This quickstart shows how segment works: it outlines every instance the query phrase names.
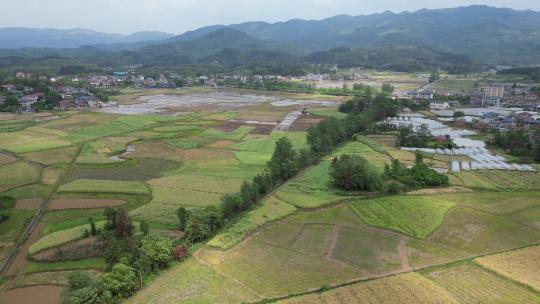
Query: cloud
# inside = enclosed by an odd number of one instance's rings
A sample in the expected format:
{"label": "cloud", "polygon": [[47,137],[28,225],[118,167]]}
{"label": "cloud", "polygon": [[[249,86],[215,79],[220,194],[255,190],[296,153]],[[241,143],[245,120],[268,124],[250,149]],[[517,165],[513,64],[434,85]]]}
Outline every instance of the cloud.
{"label": "cloud", "polygon": [[180,33],[206,25],[238,23],[248,21],[260,21],[277,22],[295,18],[310,19],[320,19],[339,14],[348,14],[353,15],[368,14],[390,10],[396,12],[407,10],[412,11],[424,8],[438,8],[477,4],[485,4],[500,7],[540,10],[540,1],[526,0],[490,0],[480,1],[458,0],[406,0],[275,0],[271,1],[255,0],[95,0],[0,0],[1,13],[0,27],[9,27],[18,26],[23,27],[88,28],[106,32],[115,32],[128,33],[144,30],[159,30],[174,33]]}

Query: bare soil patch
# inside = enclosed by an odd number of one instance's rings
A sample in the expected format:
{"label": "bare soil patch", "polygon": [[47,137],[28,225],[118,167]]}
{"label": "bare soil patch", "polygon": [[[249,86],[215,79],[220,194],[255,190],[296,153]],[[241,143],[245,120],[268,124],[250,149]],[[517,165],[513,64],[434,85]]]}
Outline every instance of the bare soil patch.
{"label": "bare soil patch", "polygon": [[293,124],[289,129],[291,131],[305,131],[310,127],[319,123],[322,119],[307,115],[301,115]]}
{"label": "bare soil patch", "polygon": [[453,187],[444,188],[428,189],[423,189],[409,192],[406,194],[415,195],[437,195],[441,194],[460,193],[466,193],[475,192],[471,189],[457,186],[453,186]]}
{"label": "bare soil patch", "polygon": [[271,133],[277,123],[275,125],[274,123],[262,122],[258,123],[254,121],[234,120],[230,120],[223,123],[223,125],[214,127],[215,129],[226,132],[231,132],[242,126],[247,126],[256,128],[250,133],[253,134],[267,135]]}
{"label": "bare soil patch", "polygon": [[98,208],[115,207],[120,206],[128,204],[128,202],[124,200],[108,199],[56,199],[51,202],[48,208],[50,210],[80,209],[89,209]]}
{"label": "bare soil patch", "polygon": [[44,200],[41,199],[18,199],[15,205],[15,209],[30,210],[35,210],[39,209]]}
{"label": "bare soil patch", "polygon": [[102,245],[98,242],[96,237],[89,237],[62,245],[57,247],[44,250],[37,253],[32,256],[33,259],[40,262],[54,262],[70,260],[76,260],[95,257],[102,255]]}
{"label": "bare soil patch", "polygon": [[236,142],[229,140],[220,140],[208,145],[208,147],[217,148],[227,148],[231,146],[236,143]]}
{"label": "bare soil patch", "polygon": [[0,165],[8,164],[16,161],[17,159],[13,156],[7,154],[1,153],[0,154]]}
{"label": "bare soil patch", "polygon": [[0,303],[29,303],[52,304],[57,304],[61,302],[61,297],[62,291],[64,287],[56,285],[35,285],[37,286],[24,287],[10,290],[0,293]]}

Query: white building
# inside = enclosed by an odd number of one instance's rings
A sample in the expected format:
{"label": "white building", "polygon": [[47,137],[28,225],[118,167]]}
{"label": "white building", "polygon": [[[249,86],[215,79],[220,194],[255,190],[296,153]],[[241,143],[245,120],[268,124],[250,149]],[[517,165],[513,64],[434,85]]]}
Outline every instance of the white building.
{"label": "white building", "polygon": [[451,107],[448,101],[431,101],[430,104],[430,109],[433,110],[445,110]]}

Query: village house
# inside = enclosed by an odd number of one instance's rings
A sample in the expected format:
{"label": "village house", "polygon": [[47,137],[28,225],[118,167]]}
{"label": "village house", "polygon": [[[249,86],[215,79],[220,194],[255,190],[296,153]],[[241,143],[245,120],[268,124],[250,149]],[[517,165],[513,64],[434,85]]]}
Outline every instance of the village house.
{"label": "village house", "polygon": [[45,95],[42,93],[35,93],[33,94],[24,96],[24,97],[19,98],[19,107],[26,109],[28,109],[35,103],[39,101],[44,101],[45,99]]}
{"label": "village house", "polygon": [[22,108],[26,108],[26,109],[30,108],[33,104],[39,101],[44,101],[45,99],[45,95],[42,93],[35,93],[33,94],[27,95],[21,98],[19,98],[18,103],[19,101],[19,106]]}
{"label": "village house", "polygon": [[1,85],[2,89],[3,90],[10,93],[15,92],[17,89],[15,85],[13,84],[4,84],[6,85]]}
{"label": "village house", "polygon": [[31,74],[22,72],[17,72],[16,74],[16,78],[24,79],[32,77],[31,76]]}
{"label": "village house", "polygon": [[448,101],[443,101],[435,100],[430,102],[430,106],[429,106],[431,110],[445,110],[451,107]]}

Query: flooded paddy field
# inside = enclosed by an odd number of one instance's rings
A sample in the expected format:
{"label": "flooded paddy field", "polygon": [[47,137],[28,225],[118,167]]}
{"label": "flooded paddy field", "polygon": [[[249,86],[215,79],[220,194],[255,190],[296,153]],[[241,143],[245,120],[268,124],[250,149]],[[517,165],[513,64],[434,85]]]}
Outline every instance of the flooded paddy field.
{"label": "flooded paddy field", "polygon": [[[312,100],[300,94],[271,92],[222,88],[218,89],[210,89],[203,91],[170,90],[166,91],[160,90],[148,90],[135,94],[116,97],[117,105],[115,106],[105,107],[99,111],[104,112],[118,114],[166,114],[177,115],[197,111],[218,111],[237,110],[266,103],[276,107],[289,107],[300,108],[309,106],[326,107],[333,107],[337,106],[339,99],[330,97],[326,99],[315,98]],[[130,95],[130,99],[125,97]]]}

